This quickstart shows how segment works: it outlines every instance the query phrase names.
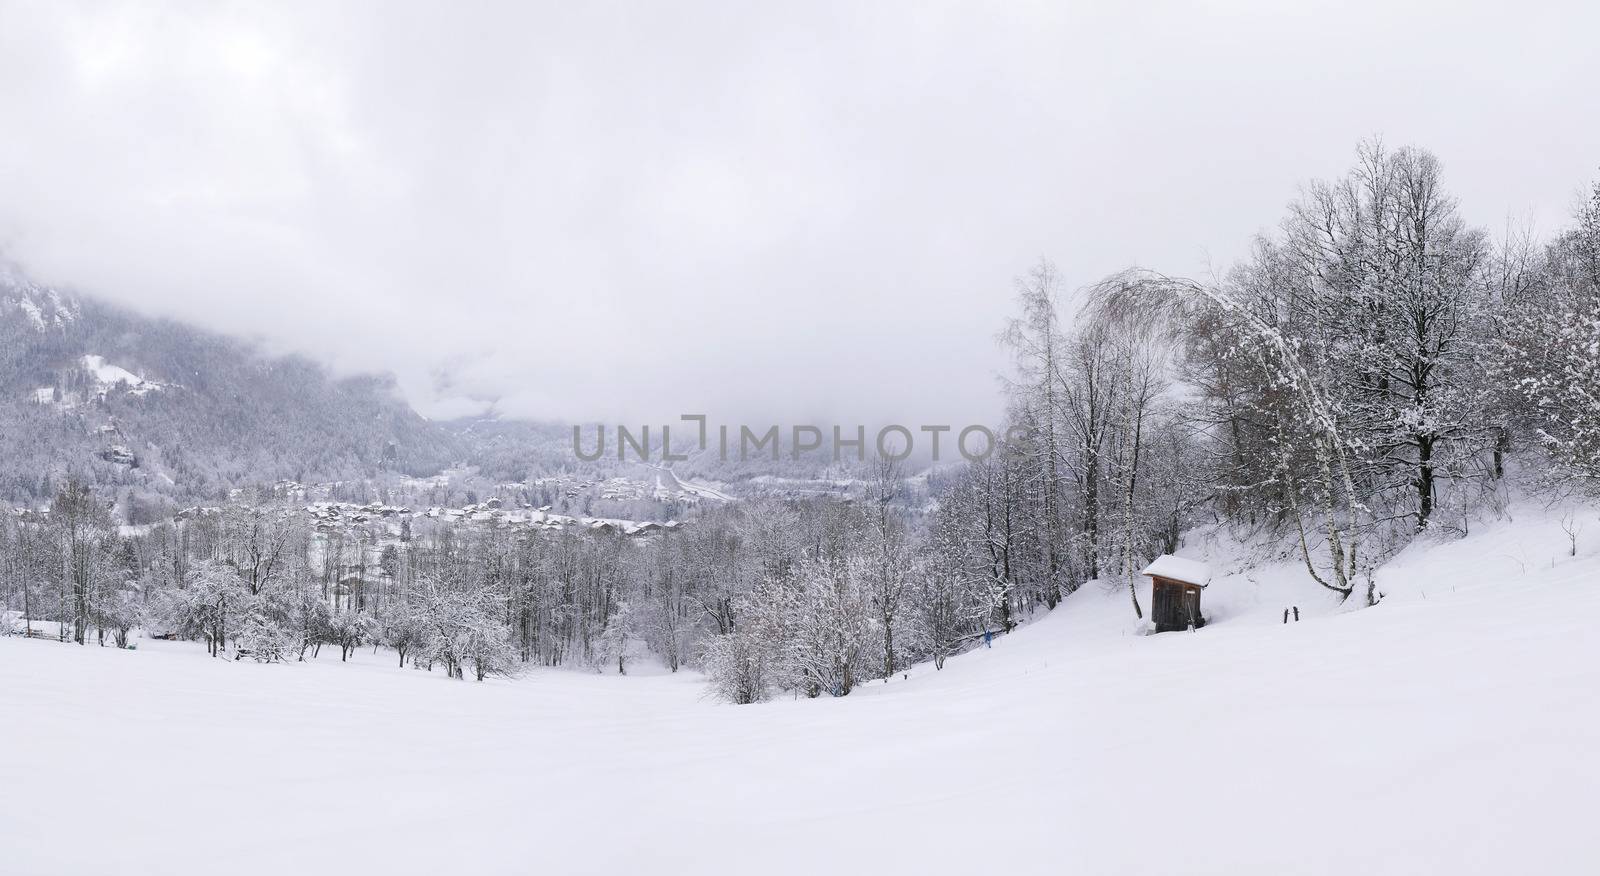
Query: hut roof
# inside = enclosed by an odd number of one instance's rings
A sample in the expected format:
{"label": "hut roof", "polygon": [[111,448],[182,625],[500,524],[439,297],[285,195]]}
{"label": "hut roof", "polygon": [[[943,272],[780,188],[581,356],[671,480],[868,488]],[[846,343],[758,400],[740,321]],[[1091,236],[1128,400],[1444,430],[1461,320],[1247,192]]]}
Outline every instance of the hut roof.
{"label": "hut roof", "polygon": [[1172,555],[1161,555],[1140,573],[1147,576],[1158,577],[1204,586],[1209,580],[1209,569],[1205,563]]}

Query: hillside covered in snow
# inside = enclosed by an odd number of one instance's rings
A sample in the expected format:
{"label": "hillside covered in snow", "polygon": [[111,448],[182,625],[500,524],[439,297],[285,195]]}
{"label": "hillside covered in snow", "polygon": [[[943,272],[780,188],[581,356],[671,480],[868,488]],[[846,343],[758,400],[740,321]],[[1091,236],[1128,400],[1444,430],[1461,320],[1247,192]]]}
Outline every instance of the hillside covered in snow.
{"label": "hillside covered in snow", "polygon": [[268,355],[255,345],[164,319],[156,319],[31,282],[13,265],[0,267],[0,500],[32,505],[49,499],[63,480],[73,475],[116,495],[131,494],[158,514],[186,501],[219,496],[236,486],[288,478],[297,480],[369,477],[380,470],[430,476],[464,455],[462,442],[445,429],[420,417],[401,399],[388,377],[333,377],[323,367],[303,358]]}
{"label": "hillside covered in snow", "polygon": [[[7,706],[0,757],[0,869],[21,873],[167,873],[176,859],[220,861],[231,874],[322,872],[770,872],[1421,873],[1585,872],[1592,857],[1586,825],[1600,797],[1600,651],[1588,627],[1600,603],[1600,510],[1521,505],[1458,540],[1419,542],[1379,570],[1383,602],[1357,611],[1336,604],[1293,566],[1232,569],[1243,557],[1213,543],[1212,623],[1195,632],[1142,635],[1119,591],[1086,586],[1042,619],[950,660],[942,672],[925,663],[843,699],[783,700],[749,708],[716,703],[696,673],[597,674],[547,669],[473,686],[396,665],[388,649],[282,665],[207,660],[198,643],[140,641],[132,651],[0,638],[0,685]],[[64,854],[86,827],[102,854]],[[1284,606],[1299,606],[1301,621],[1281,621]]]}

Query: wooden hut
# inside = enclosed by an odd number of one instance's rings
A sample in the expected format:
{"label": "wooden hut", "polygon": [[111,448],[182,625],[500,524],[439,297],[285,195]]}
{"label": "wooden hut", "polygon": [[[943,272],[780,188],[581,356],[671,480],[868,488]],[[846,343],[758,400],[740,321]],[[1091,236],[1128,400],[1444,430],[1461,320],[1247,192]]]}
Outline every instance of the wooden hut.
{"label": "wooden hut", "polygon": [[1208,582],[1209,571],[1204,563],[1171,555],[1161,555],[1140,573],[1152,579],[1151,617],[1157,632],[1185,630],[1204,626],[1205,619],[1201,611],[1201,592]]}

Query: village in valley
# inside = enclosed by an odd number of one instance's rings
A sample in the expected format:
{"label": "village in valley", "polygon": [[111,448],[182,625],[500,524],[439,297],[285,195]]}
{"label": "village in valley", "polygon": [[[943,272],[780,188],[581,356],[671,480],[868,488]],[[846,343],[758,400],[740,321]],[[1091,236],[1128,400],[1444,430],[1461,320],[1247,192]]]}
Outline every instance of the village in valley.
{"label": "village in valley", "polygon": [[[674,529],[682,524],[677,519],[660,522],[574,516],[552,513],[550,504],[535,508],[526,502],[519,507],[510,507],[501,499],[496,497],[457,508],[432,507],[418,511],[407,507],[371,502],[364,505],[324,501],[305,506],[305,510],[315,522],[315,530],[326,533],[379,524],[385,526],[389,535],[399,537],[413,530],[418,521],[440,522],[458,525],[502,526],[532,530],[578,530],[601,534],[619,534],[634,537],[645,536]],[[190,509],[180,514],[204,513],[207,509]]]}

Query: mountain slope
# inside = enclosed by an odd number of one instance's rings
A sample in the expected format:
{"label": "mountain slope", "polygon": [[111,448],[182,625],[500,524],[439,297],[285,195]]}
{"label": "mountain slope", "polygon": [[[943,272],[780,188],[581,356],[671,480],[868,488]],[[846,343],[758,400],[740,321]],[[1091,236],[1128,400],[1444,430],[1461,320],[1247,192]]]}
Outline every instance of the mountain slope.
{"label": "mountain slope", "polygon": [[267,356],[253,345],[169,320],[147,318],[100,302],[36,285],[13,269],[0,269],[0,499],[36,501],[48,496],[59,479],[72,474],[104,487],[134,490],[142,499],[179,501],[215,496],[240,483],[366,477],[385,469],[412,474],[431,474],[460,456],[462,441],[409,409],[388,377],[368,376],[337,379],[306,358]]}

